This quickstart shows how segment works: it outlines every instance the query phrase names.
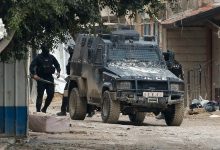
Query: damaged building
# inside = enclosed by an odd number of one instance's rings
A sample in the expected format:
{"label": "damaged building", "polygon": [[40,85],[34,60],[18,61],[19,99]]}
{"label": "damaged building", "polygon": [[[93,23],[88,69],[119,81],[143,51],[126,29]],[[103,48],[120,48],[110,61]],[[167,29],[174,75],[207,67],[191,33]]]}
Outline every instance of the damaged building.
{"label": "damaged building", "polygon": [[186,104],[188,105],[192,99],[199,98],[201,95],[204,99],[215,100],[220,100],[220,80],[219,76],[220,70],[220,60],[218,59],[220,55],[220,47],[219,43],[220,37],[220,14],[219,16],[220,8],[220,0],[174,0],[170,1],[164,0],[164,6],[166,9],[162,10],[159,18],[152,18],[145,14],[137,14],[135,21],[135,27],[138,32],[142,35],[154,35],[158,41],[158,43],[163,51],[171,50],[175,52],[175,56],[176,60],[182,64],[184,70],[185,90]]}
{"label": "damaged building", "polygon": [[176,55],[176,59],[183,65],[185,78],[185,84],[186,96],[188,100],[193,100],[191,99],[197,98],[201,95],[203,98],[211,100],[220,100],[220,80],[219,76],[220,70],[220,62],[219,58],[220,54],[220,47],[219,43],[220,37],[220,14],[219,16],[220,8],[220,3],[217,1],[209,2],[211,1],[196,1],[200,4],[196,8],[188,9],[184,11],[172,14],[169,18],[162,21],[161,24],[161,39],[160,43],[163,50],[169,49],[174,51]]}

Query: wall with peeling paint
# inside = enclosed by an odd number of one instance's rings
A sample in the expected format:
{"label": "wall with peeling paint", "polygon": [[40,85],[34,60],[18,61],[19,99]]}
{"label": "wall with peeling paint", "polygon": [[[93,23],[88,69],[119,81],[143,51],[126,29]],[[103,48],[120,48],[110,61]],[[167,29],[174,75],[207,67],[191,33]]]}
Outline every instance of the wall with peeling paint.
{"label": "wall with peeling paint", "polygon": [[28,125],[27,127],[28,118],[28,85],[27,72],[26,74],[27,68],[25,62],[21,61],[17,61],[13,63],[0,63],[0,136],[25,137],[27,134]]}
{"label": "wall with peeling paint", "polygon": [[215,100],[220,100],[220,75],[219,77],[220,73],[220,58],[219,60],[220,56],[220,38],[219,38],[216,30],[213,30],[212,33],[212,80],[213,78],[212,83],[212,92],[213,98],[217,99]]}

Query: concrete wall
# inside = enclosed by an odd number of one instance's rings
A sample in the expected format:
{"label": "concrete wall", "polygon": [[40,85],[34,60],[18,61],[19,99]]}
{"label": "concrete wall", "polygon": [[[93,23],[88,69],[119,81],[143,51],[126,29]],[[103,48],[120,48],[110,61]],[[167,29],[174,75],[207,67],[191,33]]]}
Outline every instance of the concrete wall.
{"label": "concrete wall", "polygon": [[220,38],[218,38],[218,34],[216,33],[219,31],[213,30],[212,35],[212,51],[213,49],[212,54],[212,94],[214,99],[216,99],[220,100],[220,90],[218,90],[216,89],[220,89]]}
{"label": "concrete wall", "polygon": [[213,3],[213,0],[173,0],[173,2],[171,2],[167,3],[167,16],[165,17],[169,18],[176,14],[177,13],[178,13],[188,10],[194,10],[200,8],[198,7],[203,7],[211,3]]}
{"label": "concrete wall", "polygon": [[143,21],[140,15],[138,13],[135,18],[135,30],[142,36],[144,31],[143,30],[143,23],[142,25]]}

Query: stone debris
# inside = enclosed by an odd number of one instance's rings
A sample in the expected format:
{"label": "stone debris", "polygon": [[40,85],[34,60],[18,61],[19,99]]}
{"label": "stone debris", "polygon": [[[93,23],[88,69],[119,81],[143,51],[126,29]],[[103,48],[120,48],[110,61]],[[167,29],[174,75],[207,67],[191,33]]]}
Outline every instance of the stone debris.
{"label": "stone debris", "polygon": [[219,102],[215,101],[206,100],[204,99],[200,96],[199,95],[199,99],[194,99],[193,98],[192,103],[189,107],[190,109],[188,113],[191,115],[192,114],[198,114],[205,111],[208,112],[213,112],[217,110],[219,110]]}
{"label": "stone debris", "polygon": [[218,115],[213,114],[213,115],[208,116],[211,118],[219,118],[220,116]]}

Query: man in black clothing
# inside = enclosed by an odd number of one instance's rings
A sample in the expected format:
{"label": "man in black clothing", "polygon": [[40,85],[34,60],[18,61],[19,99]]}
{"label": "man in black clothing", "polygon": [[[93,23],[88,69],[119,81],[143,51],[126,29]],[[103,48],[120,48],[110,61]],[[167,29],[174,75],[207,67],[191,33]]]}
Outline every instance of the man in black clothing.
{"label": "man in black clothing", "polygon": [[[66,84],[64,89],[64,93],[62,101],[61,110],[61,112],[58,112],[57,115],[60,116],[66,116],[69,109],[68,106],[69,108],[69,100],[68,89],[72,89],[73,87],[70,86],[74,86],[69,84],[70,83],[70,79],[69,76],[65,79],[67,83]],[[69,59],[68,60],[68,64],[66,66],[66,71],[67,75],[70,75],[70,65],[74,49],[75,48],[69,47],[68,46],[68,51],[70,55]],[[88,117],[92,117],[95,113],[94,109],[92,105],[87,105],[87,109]]]}
{"label": "man in black clothing", "polygon": [[[183,80],[184,80],[184,75],[182,66],[176,59],[175,61],[175,56],[174,52],[173,52],[169,50],[166,50],[168,51],[163,53],[165,62],[166,62],[167,67],[169,71],[170,71],[179,78]],[[164,115],[163,113],[159,113],[156,117],[158,119],[164,119]]]}
{"label": "man in black clothing", "polygon": [[[60,66],[57,60],[54,56],[50,54],[48,49],[46,45],[43,44],[41,47],[42,51],[42,53],[36,56],[32,62],[31,61],[30,70],[31,75],[37,82],[37,92],[36,107],[36,111],[39,112],[41,111],[45,113],[51,102],[53,98],[55,89],[54,84],[50,84],[40,81],[41,78],[49,81],[53,83],[54,83],[54,79],[52,75],[53,74],[55,73],[55,68],[57,71],[57,78],[61,77],[60,76],[60,70],[61,72]],[[46,89],[47,97],[45,101],[44,107],[41,109],[42,102],[43,98],[43,94]]]}
{"label": "man in black clothing", "polygon": [[184,79],[184,75],[182,65],[175,59],[175,55],[174,52],[173,52],[169,50],[166,50],[168,51],[163,53],[165,61],[166,61],[166,66],[167,64],[168,70],[169,70],[175,75],[179,78],[183,80]]}
{"label": "man in black clothing", "polygon": [[68,112],[68,108],[69,104],[68,106],[69,103],[68,94],[66,94],[68,90],[69,86],[69,83],[70,79],[69,81],[70,69],[70,64],[73,53],[73,49],[72,47],[68,47],[68,52],[70,55],[69,59],[68,60],[68,64],[66,66],[66,72],[68,76],[65,80],[66,80],[66,86],[65,84],[63,99],[62,98],[61,112],[58,112],[57,115],[60,116],[66,116],[66,112]]}

